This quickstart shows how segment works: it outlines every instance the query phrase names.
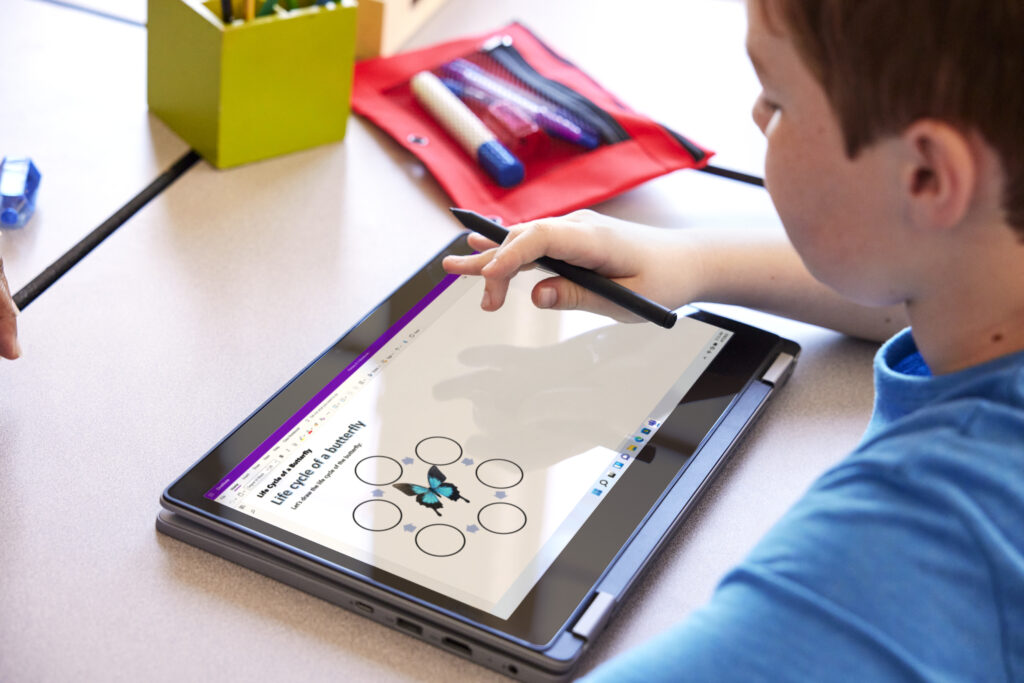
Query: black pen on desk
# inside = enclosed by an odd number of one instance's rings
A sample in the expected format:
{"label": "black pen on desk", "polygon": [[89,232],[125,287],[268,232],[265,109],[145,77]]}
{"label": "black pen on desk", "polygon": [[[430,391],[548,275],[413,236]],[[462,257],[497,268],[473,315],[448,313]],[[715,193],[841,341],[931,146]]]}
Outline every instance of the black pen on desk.
{"label": "black pen on desk", "polygon": [[221,0],[222,18],[222,22],[226,24],[233,22],[233,13],[232,9],[231,0]]}
{"label": "black pen on desk", "polygon": [[[593,271],[548,257],[541,257],[534,262],[542,268],[558,275],[618,305],[644,319],[667,329],[672,328],[678,318],[676,313]],[[499,244],[507,238],[508,232],[504,227],[472,211],[456,208],[449,209],[465,227]]]}

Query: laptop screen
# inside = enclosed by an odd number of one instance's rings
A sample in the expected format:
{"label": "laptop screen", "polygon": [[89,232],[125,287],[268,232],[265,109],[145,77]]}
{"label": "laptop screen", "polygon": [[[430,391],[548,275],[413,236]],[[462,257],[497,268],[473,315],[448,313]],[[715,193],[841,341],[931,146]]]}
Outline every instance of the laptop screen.
{"label": "laptop screen", "polygon": [[[542,274],[526,272],[515,278],[506,303],[498,313],[481,311],[482,280],[446,275],[440,268],[441,253],[217,445],[164,493],[169,506],[198,513],[198,520],[225,526],[321,566],[339,578],[439,608],[460,618],[531,643],[544,644],[564,625],[676,480],[684,476],[701,444],[713,434],[741,392],[764,368],[780,340],[776,336],[693,309],[685,309],[671,331],[649,323],[622,324],[587,312],[538,310],[530,303],[530,288]],[[468,247],[461,237],[445,253],[466,253]],[[704,480],[691,483],[694,494]]]}
{"label": "laptop screen", "polygon": [[481,313],[482,278],[447,276],[334,377],[205,494],[210,499],[506,620],[628,470],[641,450],[733,334],[698,320],[682,318],[670,331],[648,323],[624,325],[590,313],[539,311],[530,304],[529,289],[543,275],[535,271],[514,279],[507,304],[496,313]]}

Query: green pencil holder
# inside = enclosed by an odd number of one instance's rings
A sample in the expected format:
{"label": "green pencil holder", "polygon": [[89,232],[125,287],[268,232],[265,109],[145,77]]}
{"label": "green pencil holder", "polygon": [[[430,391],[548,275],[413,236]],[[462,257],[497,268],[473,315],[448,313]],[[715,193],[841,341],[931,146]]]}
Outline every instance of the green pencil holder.
{"label": "green pencil holder", "polygon": [[[221,169],[344,139],[349,114],[356,39],[356,0],[313,5],[311,0],[281,1],[271,14],[246,21],[222,22],[220,0],[148,0],[147,97],[149,108],[208,161]],[[243,2],[233,0],[234,17],[243,16]],[[259,9],[265,0],[256,0]]]}

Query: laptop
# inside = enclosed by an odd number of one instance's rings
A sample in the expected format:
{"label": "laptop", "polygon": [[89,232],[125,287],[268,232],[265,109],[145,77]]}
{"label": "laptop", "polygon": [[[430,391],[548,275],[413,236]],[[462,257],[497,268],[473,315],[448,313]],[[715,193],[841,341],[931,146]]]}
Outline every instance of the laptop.
{"label": "laptop", "polygon": [[156,524],[160,531],[515,679],[554,682],[569,679],[641,574],[684,520],[694,502],[792,369],[800,347],[773,334],[693,307],[684,307],[671,330],[648,323],[619,323],[588,312],[540,310],[531,305],[529,291],[542,274],[527,271],[514,278],[506,304],[495,313],[481,311],[482,278],[446,274],[440,266],[444,255],[472,252],[462,234],[221,440],[164,491]]}

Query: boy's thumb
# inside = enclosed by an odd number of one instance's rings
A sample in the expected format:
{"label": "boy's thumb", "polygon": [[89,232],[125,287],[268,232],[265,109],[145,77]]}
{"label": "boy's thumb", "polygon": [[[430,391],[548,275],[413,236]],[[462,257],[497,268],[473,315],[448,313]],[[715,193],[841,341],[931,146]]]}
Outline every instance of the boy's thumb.
{"label": "boy's thumb", "polygon": [[561,277],[552,277],[535,284],[532,294],[533,303],[538,307],[544,309],[574,310],[579,309],[594,311],[599,311],[601,302],[599,297],[577,285]]}

